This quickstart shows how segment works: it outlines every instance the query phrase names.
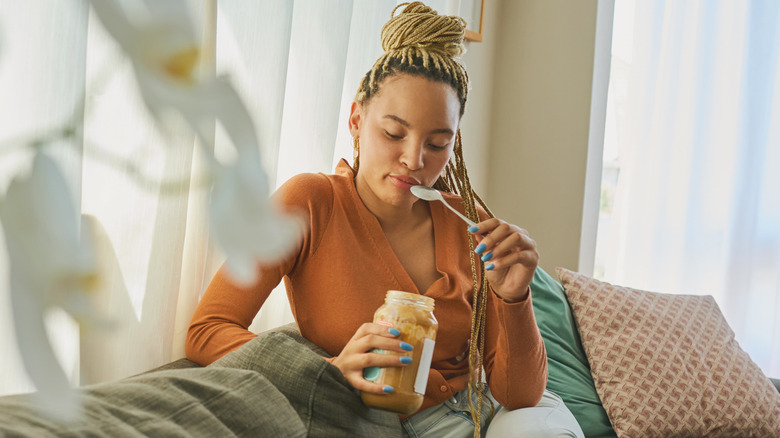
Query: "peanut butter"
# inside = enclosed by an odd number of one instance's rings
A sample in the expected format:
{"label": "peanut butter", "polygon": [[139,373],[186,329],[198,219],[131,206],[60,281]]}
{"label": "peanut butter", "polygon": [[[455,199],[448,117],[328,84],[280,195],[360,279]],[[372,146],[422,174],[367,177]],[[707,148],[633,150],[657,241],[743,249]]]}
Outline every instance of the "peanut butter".
{"label": "peanut butter", "polygon": [[[361,393],[362,401],[369,406],[408,415],[417,411],[422,405],[438,327],[438,323],[433,314],[434,299],[419,294],[397,291],[388,291],[383,305],[375,313],[373,322],[400,330],[399,340],[413,345],[412,363],[406,366],[381,368],[372,367],[364,369],[364,378],[370,381],[393,387],[393,392],[388,394]],[[397,352],[380,350],[374,352],[398,356],[403,355]]]}

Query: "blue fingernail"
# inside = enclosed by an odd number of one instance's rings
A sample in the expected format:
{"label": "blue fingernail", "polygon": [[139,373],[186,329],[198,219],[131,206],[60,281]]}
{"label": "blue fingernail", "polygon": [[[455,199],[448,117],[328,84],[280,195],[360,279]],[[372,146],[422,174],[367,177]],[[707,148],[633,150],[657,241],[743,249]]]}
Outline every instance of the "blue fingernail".
{"label": "blue fingernail", "polygon": [[476,248],[474,251],[476,254],[480,254],[486,249],[486,245],[484,243],[480,243]]}
{"label": "blue fingernail", "polygon": [[403,356],[400,358],[400,362],[403,364],[411,364],[413,360],[413,358],[408,356]]}
{"label": "blue fingernail", "polygon": [[413,346],[412,345],[405,342],[401,342],[400,345],[400,347],[404,350],[408,351],[412,351],[413,350]]}
{"label": "blue fingernail", "polygon": [[494,269],[494,264],[490,264],[485,267],[486,272],[487,271],[491,271],[490,270]]}
{"label": "blue fingernail", "polygon": [[390,334],[394,336],[398,336],[400,335],[400,331],[394,328],[391,328],[388,330]]}
{"label": "blue fingernail", "polygon": [[492,252],[488,252],[488,253],[482,256],[481,259],[484,262],[486,262],[493,258],[493,254]]}
{"label": "blue fingernail", "polygon": [[391,386],[385,386],[382,388],[383,392],[388,393],[392,393],[394,388]]}
{"label": "blue fingernail", "polygon": [[469,232],[473,233],[478,231],[479,229],[479,227],[477,226],[470,226],[468,229]]}

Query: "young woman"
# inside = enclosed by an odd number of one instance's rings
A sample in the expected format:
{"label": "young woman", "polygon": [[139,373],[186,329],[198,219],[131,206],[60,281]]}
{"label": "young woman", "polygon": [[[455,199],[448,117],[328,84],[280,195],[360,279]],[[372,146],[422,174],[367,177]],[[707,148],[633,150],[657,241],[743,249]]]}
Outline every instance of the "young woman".
{"label": "young woman", "polygon": [[[325,359],[338,369],[351,387],[359,391],[385,395],[393,389],[365,380],[362,371],[368,367],[408,367],[395,355],[374,354],[371,350],[382,349],[409,355],[397,332],[370,322],[388,290],[401,290],[433,297],[439,328],[423,405],[415,415],[399,418],[406,434],[413,436],[477,436],[492,420],[481,405],[498,402],[488,433],[497,436],[569,436],[583,436],[576,422],[557,396],[545,391],[547,373],[545,348],[533,316],[530,285],[538,262],[537,246],[524,229],[492,217],[471,189],[463,160],[459,129],[468,93],[468,75],[456,58],[463,50],[464,23],[461,18],[442,16],[417,1],[389,20],[382,30],[383,55],[363,78],[350,112],[349,125],[355,148],[353,168],[342,159],[334,175],[306,174],[291,178],[274,196],[287,209],[304,213],[310,226],[295,253],[276,265],[258,267],[260,280],[249,289],[235,286],[222,270],[215,276],[194,314],[187,339],[187,357],[205,366],[256,337],[247,328],[273,289],[283,278],[301,336],[327,352]],[[432,186],[446,193],[444,198],[478,224],[471,228],[437,202],[431,203],[418,199],[409,191],[412,185]],[[483,367],[489,389],[480,382]]]}

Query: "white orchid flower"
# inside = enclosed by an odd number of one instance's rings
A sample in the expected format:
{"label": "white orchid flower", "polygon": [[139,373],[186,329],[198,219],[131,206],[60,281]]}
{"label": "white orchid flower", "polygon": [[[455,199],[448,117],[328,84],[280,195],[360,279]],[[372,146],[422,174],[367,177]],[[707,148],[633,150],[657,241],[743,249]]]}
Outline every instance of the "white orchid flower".
{"label": "white orchid flower", "polygon": [[146,0],[146,14],[131,20],[116,0],[90,0],[91,5],[105,28],[127,54],[132,64],[143,99],[152,114],[158,117],[160,110],[169,107],[179,111],[188,111],[197,107],[202,101],[202,96],[211,82],[200,82],[197,77],[197,68],[200,55],[200,45],[185,2],[181,0]]}
{"label": "white orchid flower", "polygon": [[[48,309],[56,307],[64,309],[83,327],[93,325],[97,320],[91,308],[89,292],[97,284],[97,267],[92,247],[79,237],[79,215],[73,204],[65,178],[54,161],[39,151],[34,158],[31,173],[25,177],[17,177],[12,181],[0,206],[0,216],[10,263],[10,289],[15,331],[22,360],[29,377],[38,390],[39,405],[46,413],[63,420],[73,420],[80,412],[80,404],[56,358],[45,329],[44,314]],[[89,230],[82,230],[83,235],[89,236]]]}
{"label": "white orchid flower", "polygon": [[180,0],[145,0],[149,15],[134,23],[114,0],[89,0],[108,31],[118,42],[131,59],[143,98],[151,112],[156,115],[161,108],[172,108],[183,116],[200,138],[202,144],[211,144],[203,132],[204,122],[219,120],[236,149],[238,158],[233,164],[226,166],[219,163],[207,153],[210,169],[215,176],[210,209],[212,234],[225,253],[229,270],[237,282],[248,283],[255,281],[257,262],[271,262],[284,257],[297,242],[302,229],[300,220],[279,213],[269,200],[268,177],[262,167],[259,155],[260,147],[252,118],[237,92],[225,77],[202,80],[196,74],[200,50],[186,4]]}

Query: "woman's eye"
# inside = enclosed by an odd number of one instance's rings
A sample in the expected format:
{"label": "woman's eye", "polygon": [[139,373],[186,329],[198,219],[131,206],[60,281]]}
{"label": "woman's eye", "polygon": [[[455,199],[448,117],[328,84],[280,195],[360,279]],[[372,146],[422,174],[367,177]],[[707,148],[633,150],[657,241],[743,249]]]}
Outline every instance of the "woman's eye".
{"label": "woman's eye", "polygon": [[442,150],[446,149],[447,146],[446,145],[442,146],[434,145],[435,144],[430,144],[428,145],[434,149],[438,150]]}
{"label": "woman's eye", "polygon": [[387,131],[385,131],[385,134],[389,137],[393,139],[401,139],[402,137],[403,136],[394,135],[390,133]]}

